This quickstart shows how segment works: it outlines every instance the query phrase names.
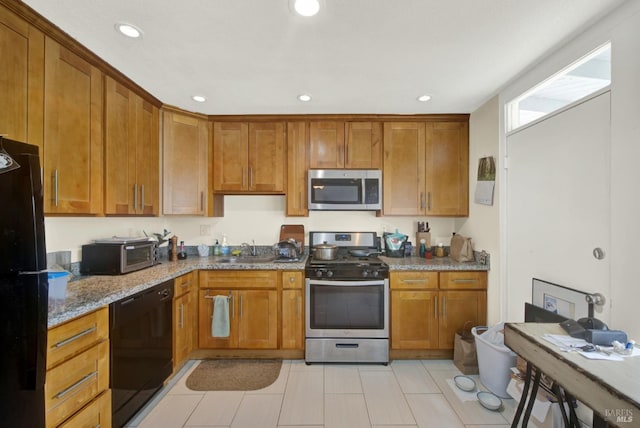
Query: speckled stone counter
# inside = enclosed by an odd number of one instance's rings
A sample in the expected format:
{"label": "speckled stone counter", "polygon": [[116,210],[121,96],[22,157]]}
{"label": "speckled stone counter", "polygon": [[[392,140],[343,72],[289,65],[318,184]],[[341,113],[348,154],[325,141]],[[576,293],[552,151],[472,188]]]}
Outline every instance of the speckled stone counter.
{"label": "speckled stone counter", "polygon": [[460,271],[464,270],[471,271],[489,271],[489,265],[485,265],[474,262],[458,262],[448,257],[435,257],[431,259],[416,257],[396,258],[381,256],[380,258],[388,264],[391,272],[396,271],[424,270],[427,271]]}
{"label": "speckled stone counter", "polygon": [[235,263],[221,263],[217,261],[221,257],[193,257],[175,262],[164,260],[158,265],[132,273],[116,276],[100,275],[83,277],[68,283],[65,301],[49,302],[48,326],[52,327],[68,320],[85,314],[163,282],[196,270],[219,270],[223,269],[234,270],[304,270],[306,255],[301,261],[292,263],[251,263],[247,264]]}

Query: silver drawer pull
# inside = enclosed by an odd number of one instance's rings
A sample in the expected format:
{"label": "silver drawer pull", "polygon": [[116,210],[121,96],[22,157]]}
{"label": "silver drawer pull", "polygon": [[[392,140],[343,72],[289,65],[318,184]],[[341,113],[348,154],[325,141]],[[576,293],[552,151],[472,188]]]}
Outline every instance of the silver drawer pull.
{"label": "silver drawer pull", "polygon": [[402,279],[401,281],[405,283],[426,283],[430,281],[427,279]]}
{"label": "silver drawer pull", "polygon": [[95,371],[85,376],[77,382],[55,395],[55,399],[60,399],[70,392],[86,382],[92,378],[97,376],[98,373],[99,372]]}
{"label": "silver drawer pull", "polygon": [[475,283],[479,281],[476,279],[454,279],[453,282],[456,283]]}
{"label": "silver drawer pull", "polygon": [[59,348],[64,346],[71,342],[72,342],[97,330],[97,326],[94,325],[94,326],[75,335],[62,341],[58,342],[54,345],[54,348]]}

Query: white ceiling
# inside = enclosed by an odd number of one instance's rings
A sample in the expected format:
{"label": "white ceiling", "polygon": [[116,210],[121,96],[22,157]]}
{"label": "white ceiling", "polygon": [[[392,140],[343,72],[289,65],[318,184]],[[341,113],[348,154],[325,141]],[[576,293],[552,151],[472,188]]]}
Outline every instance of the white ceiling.
{"label": "white ceiling", "polygon": [[[208,114],[283,114],[350,113],[403,114],[430,113],[470,113],[480,106],[512,78],[543,55],[577,34],[621,4],[625,0],[321,0],[322,9],[316,17],[306,18],[295,15],[285,0],[24,0],[33,8],[166,104]],[[114,24],[120,21],[134,24],[144,31],[143,39],[128,39],[115,31]],[[302,93],[310,93],[314,100],[303,104],[295,98]],[[203,105],[190,99],[196,93],[209,98]],[[415,98],[426,93],[434,99],[421,104]]]}

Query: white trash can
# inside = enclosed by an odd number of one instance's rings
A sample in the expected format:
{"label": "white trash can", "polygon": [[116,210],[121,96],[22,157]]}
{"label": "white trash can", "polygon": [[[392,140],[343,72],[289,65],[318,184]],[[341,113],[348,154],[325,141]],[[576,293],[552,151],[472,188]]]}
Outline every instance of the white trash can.
{"label": "white trash can", "polygon": [[476,327],[472,328],[472,333],[475,339],[479,372],[479,376],[482,383],[489,391],[502,398],[512,398],[506,391],[510,378],[510,368],[516,366],[516,354],[504,345],[504,323],[500,323],[490,328],[484,327]]}

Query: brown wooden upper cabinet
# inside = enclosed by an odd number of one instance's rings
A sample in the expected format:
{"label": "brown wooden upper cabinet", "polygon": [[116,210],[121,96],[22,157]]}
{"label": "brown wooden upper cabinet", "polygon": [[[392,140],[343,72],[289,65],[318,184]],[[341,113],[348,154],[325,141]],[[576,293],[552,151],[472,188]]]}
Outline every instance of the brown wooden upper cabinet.
{"label": "brown wooden upper cabinet", "polygon": [[103,210],[102,185],[102,126],[103,104],[103,82],[102,73],[89,63],[48,37],[45,37],[44,123],[44,206],[45,214],[101,214]]}
{"label": "brown wooden upper cabinet", "polygon": [[289,122],[287,125],[287,169],[286,216],[308,216],[307,189],[307,172],[309,163],[307,153],[307,144],[308,126],[307,122]]}
{"label": "brown wooden upper cabinet", "polygon": [[209,124],[206,118],[164,110],[163,115],[163,213],[171,215],[206,215],[209,202],[207,189],[208,183],[207,175],[208,169]]}
{"label": "brown wooden upper cabinet", "polygon": [[159,214],[159,162],[158,158],[159,142],[159,113],[158,108],[144,100],[139,96],[110,77],[105,77],[105,215],[141,215],[154,216]]}
{"label": "brown wooden upper cabinet", "polygon": [[315,121],[309,123],[309,167],[313,169],[377,169],[381,168],[382,139],[381,123],[377,122]]}
{"label": "brown wooden upper cabinet", "polygon": [[214,192],[225,194],[249,193],[266,194],[284,194],[285,160],[285,130],[283,122],[258,122],[254,123],[240,122],[214,122],[213,151],[213,188]]}
{"label": "brown wooden upper cabinet", "polygon": [[452,121],[450,122],[389,122],[384,124],[383,209],[385,215],[423,215],[446,216],[468,216],[468,121]]}
{"label": "brown wooden upper cabinet", "polygon": [[0,6],[0,54],[3,59],[1,69],[0,89],[3,105],[0,111],[0,134],[10,139],[38,145],[42,151],[43,123],[44,47],[44,35],[19,17]]}

